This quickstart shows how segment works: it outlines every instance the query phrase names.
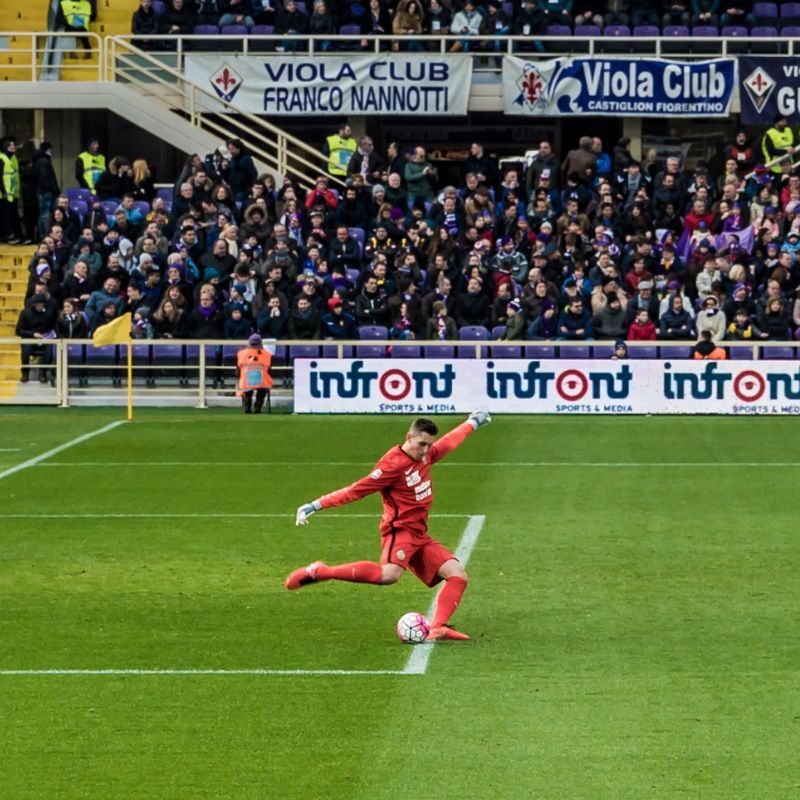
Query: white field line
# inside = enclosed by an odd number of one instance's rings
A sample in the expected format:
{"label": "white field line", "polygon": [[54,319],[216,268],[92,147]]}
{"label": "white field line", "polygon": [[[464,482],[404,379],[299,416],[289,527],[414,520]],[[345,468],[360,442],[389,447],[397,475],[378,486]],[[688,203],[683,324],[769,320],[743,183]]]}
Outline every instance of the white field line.
{"label": "white field line", "polygon": [[27,676],[190,676],[356,676],[383,675],[402,675],[411,673],[398,670],[376,670],[308,669],[268,669],[256,668],[212,669],[164,669],[110,668],[108,669],[10,669],[0,670],[0,677]]}
{"label": "white field line", "polygon": [[[293,519],[295,514],[268,512],[194,513],[152,512],[154,513],[70,513],[50,514],[18,513],[0,514],[0,519],[126,519],[130,518],[141,519],[209,519],[244,518],[249,519],[272,518],[280,518]],[[326,518],[359,518],[379,519],[379,513],[333,513],[326,515]],[[453,518],[462,519],[470,516],[467,514],[432,514],[431,518]]]}
{"label": "white field line", "polygon": [[[455,553],[457,559],[465,566],[482,531],[485,521],[485,515],[476,515],[470,517]],[[433,651],[434,643],[414,646],[403,673],[414,675],[422,675],[426,672],[431,655]],[[430,620],[434,614],[438,593],[430,605],[426,616]]]}
{"label": "white field line", "polygon": [[[491,467],[532,467],[545,468],[568,467],[595,468],[652,468],[671,467],[700,468],[758,468],[800,467],[800,462],[648,462],[546,461],[478,462],[452,462],[437,463],[437,469],[452,467],[482,468]],[[276,461],[252,462],[132,462],[58,462],[36,463],[40,467],[152,467],[186,467],[207,466],[230,467],[294,467],[301,468],[309,466],[352,466],[371,467],[375,462],[350,461],[332,462]]]}
{"label": "white field line", "polygon": [[67,442],[17,465],[0,472],[0,479],[10,476],[30,467],[35,466],[41,462],[54,456],[72,447],[109,431],[125,423],[125,420],[118,420],[93,431],[75,438]]}
{"label": "white field line", "polygon": [[21,448],[0,448],[0,452],[20,452]]}

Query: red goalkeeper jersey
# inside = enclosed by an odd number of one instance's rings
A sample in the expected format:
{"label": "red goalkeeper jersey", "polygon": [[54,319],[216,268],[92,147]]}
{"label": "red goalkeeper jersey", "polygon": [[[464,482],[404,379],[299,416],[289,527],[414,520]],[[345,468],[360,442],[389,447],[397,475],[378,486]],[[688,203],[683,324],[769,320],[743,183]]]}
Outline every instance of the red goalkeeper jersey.
{"label": "red goalkeeper jersey", "polygon": [[427,535],[429,510],[434,498],[430,467],[457,447],[474,431],[470,422],[464,422],[443,436],[431,446],[424,460],[416,461],[406,454],[399,445],[392,448],[381,457],[370,474],[348,486],[323,496],[319,500],[323,509],[351,503],[376,492],[380,492],[384,509],[380,527],[381,534],[386,535],[402,530],[421,536]]}

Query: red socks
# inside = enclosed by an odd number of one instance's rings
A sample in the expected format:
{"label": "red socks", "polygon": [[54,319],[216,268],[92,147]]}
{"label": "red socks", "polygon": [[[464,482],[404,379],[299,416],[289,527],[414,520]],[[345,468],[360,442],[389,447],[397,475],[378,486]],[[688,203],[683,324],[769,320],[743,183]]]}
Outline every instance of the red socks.
{"label": "red socks", "polygon": [[359,583],[382,584],[382,569],[380,564],[368,561],[361,561],[334,566],[320,566],[317,570],[317,579],[322,581],[329,580],[336,580]]}
{"label": "red socks", "polygon": [[430,623],[430,628],[435,628],[447,623],[457,609],[467,585],[467,580],[457,577],[446,579],[445,583],[438,596],[436,608],[433,619]]}

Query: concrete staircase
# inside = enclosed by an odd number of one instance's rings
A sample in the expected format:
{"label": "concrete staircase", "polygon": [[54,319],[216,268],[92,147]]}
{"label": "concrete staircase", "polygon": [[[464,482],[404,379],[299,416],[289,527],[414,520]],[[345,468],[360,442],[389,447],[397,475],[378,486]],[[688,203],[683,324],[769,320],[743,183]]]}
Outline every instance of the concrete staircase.
{"label": "concrete staircase", "polygon": [[[0,81],[30,80],[34,56],[30,37],[12,35],[0,40]],[[46,31],[50,4],[49,0],[25,0],[25,3],[14,3],[16,9],[3,17],[2,26],[3,30],[9,32],[29,32]]]}
{"label": "concrete staircase", "polygon": [[[24,297],[28,281],[27,263],[30,258],[32,250],[31,246],[18,246],[0,245],[0,338],[14,336],[17,319],[24,305]],[[19,386],[18,380],[19,376],[20,357],[19,346],[11,344],[0,344],[0,398],[10,398],[16,396]]]}

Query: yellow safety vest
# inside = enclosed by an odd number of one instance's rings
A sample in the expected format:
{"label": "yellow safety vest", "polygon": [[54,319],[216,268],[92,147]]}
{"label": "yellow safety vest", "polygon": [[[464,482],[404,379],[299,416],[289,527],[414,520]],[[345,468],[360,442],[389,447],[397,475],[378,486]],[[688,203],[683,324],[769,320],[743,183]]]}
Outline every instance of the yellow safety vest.
{"label": "yellow safety vest", "polygon": [[63,0],[60,4],[64,18],[70,27],[88,30],[91,17],[91,6],[88,0]]}
{"label": "yellow safety vest", "polygon": [[352,156],[358,147],[355,138],[343,139],[337,134],[332,134],[326,138],[329,151],[329,157],[328,170],[329,174],[337,176],[346,176],[347,172],[347,167]]}
{"label": "yellow safety vest", "polygon": [[[767,130],[762,141],[762,149],[765,163],[775,158],[775,156],[769,155],[766,146],[766,140],[768,136],[776,150],[784,150],[794,145],[794,134],[790,126],[787,125],[782,132],[773,127]],[[778,164],[771,167],[771,171],[775,173],[782,173],[782,166]]]}
{"label": "yellow safety vest", "polygon": [[19,197],[19,165],[16,155],[9,156],[5,153],[0,153],[0,159],[3,165],[3,193],[6,200],[10,202]]}
{"label": "yellow safety vest", "polygon": [[87,151],[85,151],[79,154],[78,159],[83,163],[83,173],[84,179],[90,191],[94,192],[97,181],[102,173],[105,171],[106,165],[105,158],[102,154],[93,155]]}

